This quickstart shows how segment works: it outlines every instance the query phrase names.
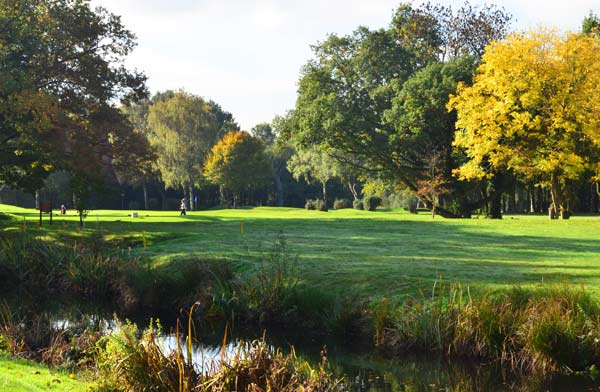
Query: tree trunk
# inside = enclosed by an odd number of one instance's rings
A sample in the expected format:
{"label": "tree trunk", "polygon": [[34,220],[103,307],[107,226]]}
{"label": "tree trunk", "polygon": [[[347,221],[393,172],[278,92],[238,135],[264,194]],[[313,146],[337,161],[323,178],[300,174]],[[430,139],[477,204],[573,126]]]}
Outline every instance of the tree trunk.
{"label": "tree trunk", "polygon": [[417,214],[418,199],[414,197],[412,197],[409,202],[409,212],[412,214]]}
{"label": "tree trunk", "polygon": [[356,184],[351,182],[347,184],[353,196],[354,200],[359,200],[358,193],[356,190]]}
{"label": "tree trunk", "polygon": [[224,187],[221,184],[219,187],[220,202],[221,206],[225,208],[227,207],[227,203],[225,191]]}
{"label": "tree trunk", "polygon": [[161,186],[160,188],[161,204],[161,208],[162,210],[166,210],[167,209],[166,194],[164,187],[165,186]]}
{"label": "tree trunk", "polygon": [[572,214],[572,198],[573,196],[569,184],[565,184],[565,187],[559,188],[561,192],[561,202],[559,206],[560,210],[559,211],[561,219],[566,220],[570,218]]}
{"label": "tree trunk", "polygon": [[553,173],[551,177],[551,188],[550,186],[551,202],[550,206],[548,209],[549,218],[552,220],[554,219],[558,219],[559,215],[560,207],[562,203],[560,192],[560,186],[557,174]]}
{"label": "tree trunk", "polygon": [[195,207],[193,198],[194,196],[194,189],[193,184],[190,183],[189,186],[189,201],[190,211],[193,211]]}
{"label": "tree trunk", "polygon": [[79,214],[80,228],[83,228],[84,227],[83,214],[83,210],[79,210]]}
{"label": "tree trunk", "polygon": [[535,211],[535,206],[534,199],[535,193],[534,186],[530,184],[528,192],[529,200],[529,211],[530,213],[534,213]]}
{"label": "tree trunk", "polygon": [[40,191],[38,190],[36,190],[34,195],[35,197],[35,207],[38,211],[40,208]]}
{"label": "tree trunk", "polygon": [[279,207],[283,207],[284,203],[283,192],[283,186],[280,175],[278,173],[274,173],[274,179],[276,191],[276,205]]}
{"label": "tree trunk", "polygon": [[491,190],[489,200],[488,218],[495,219],[502,219],[502,205],[503,183],[503,176],[500,174],[496,174],[491,181]]}
{"label": "tree trunk", "polygon": [[508,196],[507,211],[507,212],[511,213],[515,213],[517,208],[515,207],[517,206],[516,187],[513,185]]}
{"label": "tree trunk", "polygon": [[327,181],[323,181],[325,182],[322,182],[322,186],[323,200],[326,206],[327,204]]}
{"label": "tree trunk", "polygon": [[142,183],[143,194],[144,200],[144,206],[145,210],[147,210],[149,209],[148,204],[148,194],[146,181],[144,180]]}

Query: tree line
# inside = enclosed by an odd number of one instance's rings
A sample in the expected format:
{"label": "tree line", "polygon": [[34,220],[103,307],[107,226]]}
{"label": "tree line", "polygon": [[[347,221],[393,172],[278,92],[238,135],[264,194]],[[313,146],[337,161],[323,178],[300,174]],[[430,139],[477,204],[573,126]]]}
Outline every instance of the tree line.
{"label": "tree line", "polygon": [[91,206],[105,205],[126,207],[175,209],[178,199],[185,197],[192,209],[217,205],[235,207],[242,205],[302,205],[306,198],[317,196],[331,205],[338,196],[357,199],[374,194],[413,210],[420,204],[446,217],[468,217],[477,210],[499,219],[503,212],[547,212],[551,218],[567,218],[575,211],[598,211],[600,170],[600,107],[599,18],[592,13],[585,17],[579,34],[540,29],[522,33],[511,33],[512,15],[495,5],[476,7],[466,3],[458,9],[429,3],[419,6],[400,4],[387,27],[374,30],[359,26],[351,35],[330,35],[312,47],[314,55],[301,70],[295,108],[269,123],[258,124],[248,132],[241,131],[232,114],[212,100],[182,91],[164,91],[149,97],[143,73],[126,69],[123,62],[135,46],[135,35],[124,27],[119,17],[84,0],[8,0],[0,6],[0,186],[71,201],[81,215]]}

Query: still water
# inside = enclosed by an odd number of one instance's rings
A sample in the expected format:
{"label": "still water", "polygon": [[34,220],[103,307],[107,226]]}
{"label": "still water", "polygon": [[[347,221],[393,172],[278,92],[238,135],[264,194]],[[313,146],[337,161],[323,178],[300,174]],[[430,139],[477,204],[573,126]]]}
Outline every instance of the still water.
{"label": "still water", "polygon": [[[321,341],[317,339],[307,341],[299,337],[290,337],[289,333],[268,333],[252,331],[230,331],[225,348],[226,356],[234,356],[239,346],[261,337],[265,334],[267,343],[284,351],[289,351],[293,345],[296,355],[316,366],[320,364],[324,343],[327,347],[327,365],[337,378],[342,380],[344,390],[350,392],[462,391],[488,391],[492,392],[509,391],[555,391],[559,392],[600,391],[600,380],[595,381],[583,376],[561,376],[545,377],[541,375],[527,376],[510,374],[496,366],[460,361],[451,361],[438,357],[424,357],[408,356],[389,358],[367,346],[346,342]],[[119,327],[107,314],[100,316],[80,310],[74,313],[46,313],[45,318],[55,329],[80,328],[84,324],[107,332]],[[193,360],[198,370],[206,369],[221,358],[222,352],[223,330],[216,328],[205,335],[193,349]],[[175,335],[166,335],[159,340],[165,351],[173,350],[178,346]],[[185,345],[182,341],[181,346],[185,353]],[[142,321],[140,326],[149,325]]]}
{"label": "still water", "polygon": [[[594,381],[586,377],[576,376],[557,376],[553,377],[533,376],[521,376],[504,372],[496,366],[476,364],[457,361],[451,361],[441,358],[407,356],[391,359],[372,351],[358,350],[330,343],[327,349],[327,367],[341,380],[345,391],[352,392],[458,391],[488,391],[492,392],[509,391],[600,391],[600,382]],[[222,358],[222,346],[216,341],[209,339],[193,347],[193,360],[198,370],[206,369]],[[295,346],[296,354],[316,366],[320,363],[322,349],[309,345]],[[248,343],[235,338],[225,346],[225,356],[233,357],[240,346]],[[167,350],[175,350],[178,344],[174,335],[162,337],[160,344]],[[271,345],[290,351],[291,344],[282,345],[280,337]],[[186,352],[184,342],[181,342],[182,351]]]}

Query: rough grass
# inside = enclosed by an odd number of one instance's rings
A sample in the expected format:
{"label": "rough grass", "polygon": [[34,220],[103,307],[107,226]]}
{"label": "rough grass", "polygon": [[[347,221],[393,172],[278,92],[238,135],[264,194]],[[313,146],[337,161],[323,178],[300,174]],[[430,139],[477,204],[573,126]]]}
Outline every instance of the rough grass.
{"label": "rough grass", "polygon": [[80,380],[78,375],[74,375],[74,379],[70,378],[68,373],[48,370],[50,369],[30,361],[16,359],[0,354],[0,391],[23,392],[53,391],[58,392],[78,392],[90,390],[92,385]]}
{"label": "rough grass", "polygon": [[[576,216],[568,221],[550,221],[544,216],[508,216],[501,220],[472,219],[448,220],[439,217],[433,221],[428,214],[412,215],[399,210],[373,212],[352,210],[331,211],[326,213],[301,209],[261,207],[263,208],[190,212],[186,217],[180,217],[177,211],[140,211],[140,218],[130,218],[131,211],[91,211],[86,220],[86,228],[82,233],[77,229],[78,218],[74,212],[66,216],[55,215],[53,227],[46,224],[40,234],[52,237],[61,234],[77,236],[101,232],[108,242],[127,249],[161,267],[188,255],[226,257],[234,260],[240,272],[256,270],[255,256],[272,243],[280,232],[285,233],[291,252],[300,255],[299,269],[303,281],[332,293],[365,298],[388,296],[394,299],[419,296],[422,291],[427,293],[441,274],[445,281],[459,282],[475,295],[513,286],[534,287],[547,282],[585,286],[596,297],[600,292],[600,239],[600,216]],[[0,224],[7,230],[37,230],[37,213],[33,210],[4,205],[0,205],[0,211],[15,218],[11,221],[3,220]]]}

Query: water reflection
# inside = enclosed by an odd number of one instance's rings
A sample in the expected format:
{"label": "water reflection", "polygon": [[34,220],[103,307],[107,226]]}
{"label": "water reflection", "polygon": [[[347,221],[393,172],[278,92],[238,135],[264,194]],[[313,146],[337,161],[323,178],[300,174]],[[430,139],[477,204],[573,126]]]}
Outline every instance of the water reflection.
{"label": "water reflection", "polygon": [[[553,391],[560,392],[583,391],[600,391],[600,384],[585,377],[567,376],[548,377],[536,376],[527,377],[503,372],[501,368],[458,361],[448,361],[441,358],[432,358],[408,356],[403,358],[387,359],[368,350],[356,349],[351,345],[338,342],[328,342],[328,365],[336,377],[343,378],[344,391],[353,392],[459,391],[484,391],[488,392],[515,391]],[[117,327],[109,311],[94,309],[83,309],[79,307],[68,307],[64,306],[56,308],[48,307],[26,315],[43,321],[53,329],[78,331],[87,328],[103,332],[113,330]],[[200,343],[193,346],[192,356],[198,372],[205,372],[222,358],[222,343],[223,335],[216,327],[216,332],[210,336],[203,337]],[[280,347],[284,350],[290,350],[292,343],[296,348],[296,353],[316,366],[320,363],[321,342],[317,341],[307,342],[292,338],[288,335],[269,334],[268,342],[274,347]],[[228,336],[229,342],[225,346],[225,356],[230,358],[236,355],[241,345],[249,343],[253,338],[263,334],[249,331],[236,331],[235,336]],[[159,343],[164,351],[177,350],[177,338],[171,334],[160,339]],[[187,356],[185,341],[181,341],[179,346]],[[148,322],[140,322],[141,328],[147,326]],[[24,309],[21,305],[18,309]]]}
{"label": "water reflection", "polygon": [[[466,391],[498,392],[511,391],[554,391],[561,392],[584,391],[600,391],[600,384],[586,377],[568,376],[545,377],[521,376],[504,372],[499,367],[488,365],[479,365],[458,361],[448,361],[444,359],[409,356],[392,360],[369,352],[351,353],[337,347],[333,350],[329,348],[328,365],[330,369],[338,378],[342,378],[343,390],[349,392],[374,392],[441,391],[453,392]],[[210,340],[193,346],[192,358],[198,371],[206,371],[223,358],[222,347]],[[318,366],[320,350],[309,349],[296,348],[298,356],[311,362],[314,366]],[[225,345],[225,358],[232,358],[239,351],[241,346],[250,344],[246,341],[236,339]],[[177,339],[173,334],[160,339],[160,346],[166,350],[177,350]],[[185,341],[181,340],[180,345],[182,352],[187,355]]]}

